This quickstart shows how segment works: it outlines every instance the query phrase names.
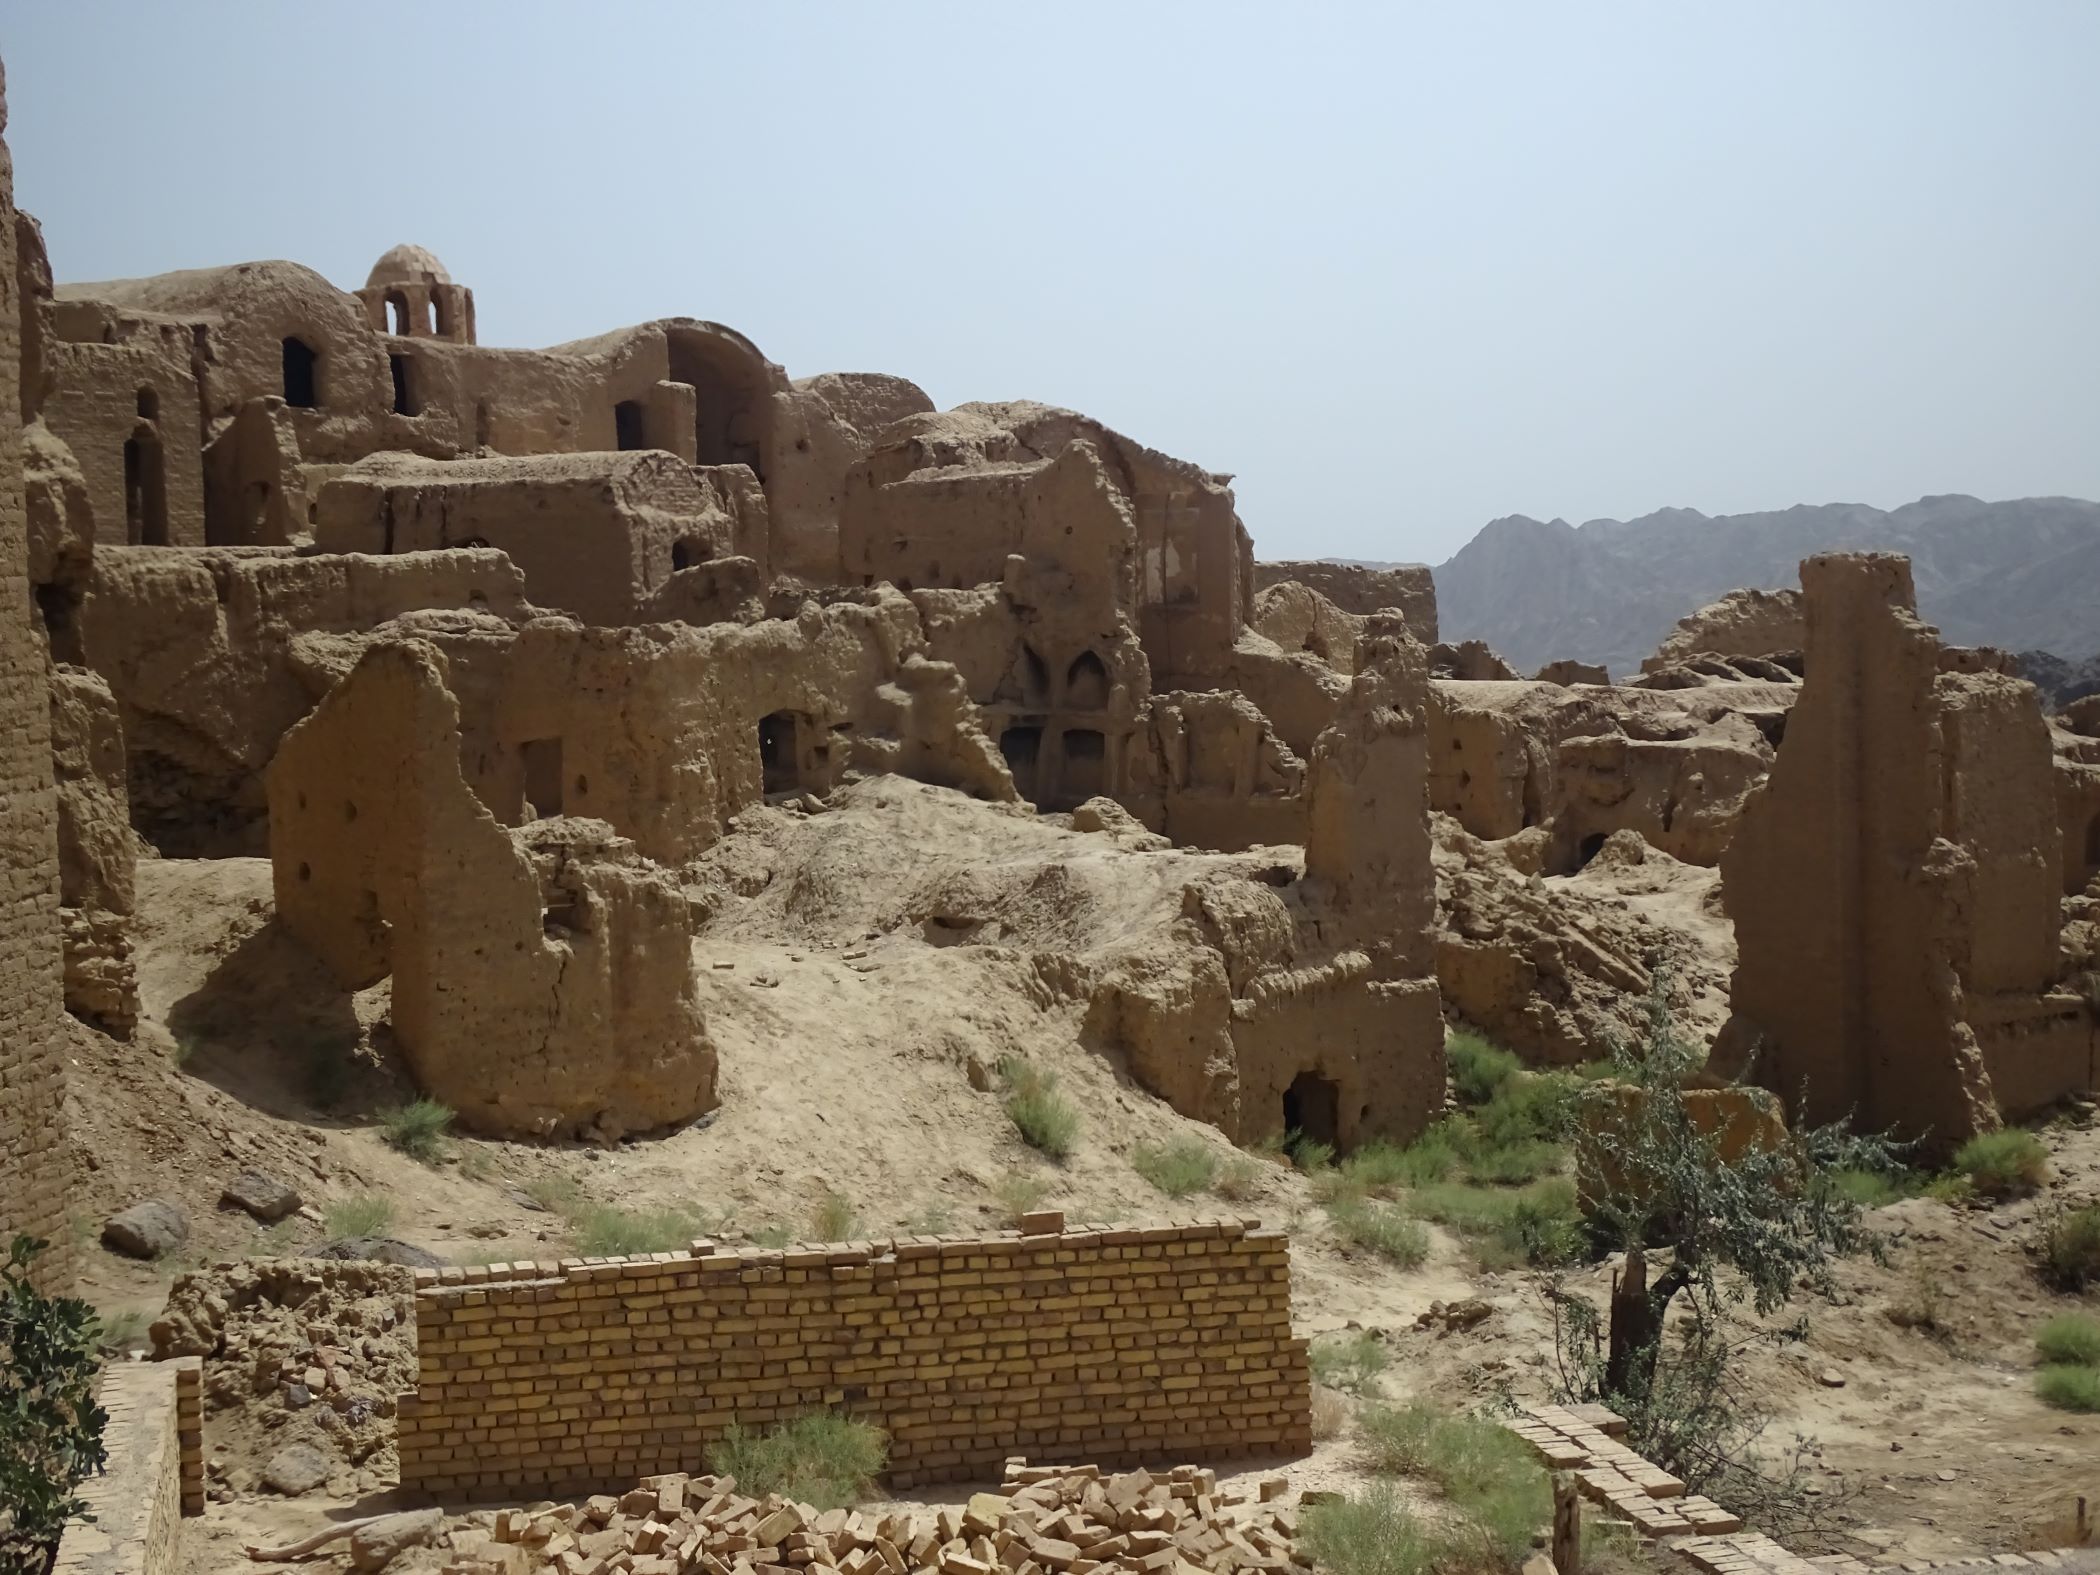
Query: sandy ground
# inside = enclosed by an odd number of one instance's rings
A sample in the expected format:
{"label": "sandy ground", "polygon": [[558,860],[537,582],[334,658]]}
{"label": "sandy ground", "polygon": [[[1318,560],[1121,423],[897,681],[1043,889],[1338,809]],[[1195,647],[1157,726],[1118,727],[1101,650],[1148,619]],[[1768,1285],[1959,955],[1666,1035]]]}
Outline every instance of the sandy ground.
{"label": "sandy ground", "polygon": [[[694,871],[693,897],[712,916],[697,945],[707,1017],[722,1050],[722,1108],[684,1131],[603,1149],[459,1140],[438,1166],[409,1161],[380,1142],[373,1113],[408,1094],[384,1027],[385,987],[346,996],[271,919],[268,864],[254,860],[148,862],[140,867],[142,1030],[129,1046],[78,1030],[70,1113],[89,1160],[76,1227],[89,1239],[109,1211],[146,1195],[179,1197],[194,1221],[191,1245],[176,1264],[140,1265],[95,1249],[85,1254],[85,1293],[107,1311],[156,1311],[181,1267],[321,1238],[319,1224],[296,1222],[276,1236],[215,1204],[225,1178],[250,1165],[282,1175],[318,1207],[367,1194],[391,1203],[394,1235],[455,1260],[543,1256],[561,1248],[564,1226],[523,1190],[558,1175],[604,1203],[699,1208],[728,1231],[780,1223],[801,1234],[827,1191],[844,1193],[869,1232],[942,1216],[954,1230],[1002,1222],[1001,1184],[1026,1176],[1072,1218],[1131,1222],[1217,1213],[1257,1216],[1292,1229],[1297,1323],[1313,1336],[1358,1326],[1380,1332],[1392,1356],[1381,1391],[1461,1402],[1548,1394],[1551,1330],[1536,1274],[1482,1271],[1440,1231],[1428,1262],[1403,1271],[1337,1244],[1301,1176],[1266,1164],[1249,1198],[1166,1200],[1130,1167],[1133,1145],[1192,1132],[1233,1158],[1220,1134],[1180,1118],[1080,1037],[1079,1008],[1056,972],[1133,925],[1155,922],[1179,854],[1111,861],[1069,831],[907,785],[824,829],[768,809]],[[1942,1557],[2048,1544],[2080,1491],[2100,1502],[2100,1422],[2046,1410],[2030,1394],[2032,1331],[2067,1301],[2041,1291],[2025,1255],[2037,1205],[1973,1212],[1918,1198],[1880,1212],[1894,1239],[1889,1266],[1846,1264],[1842,1305],[1814,1308],[1807,1345],[1754,1359],[1780,1435],[1813,1433],[1845,1526],[1830,1546],[1878,1557]],[[290,1539],[333,1517],[390,1507],[389,1483],[367,1476],[339,1499],[244,1496],[189,1527],[191,1568],[231,1569],[243,1538]],[[1011,1052],[1056,1071],[1085,1114],[1078,1152],[1061,1167],[1026,1149],[971,1072]],[[1705,892],[1645,891],[1580,877],[1553,884],[1567,900],[1620,902],[1717,950],[1728,938]],[[1346,1434],[1304,1460],[1252,1466],[1303,1487],[1348,1488],[1364,1475]],[[2100,1131],[2054,1132],[2058,1198],[2100,1195]],[[1476,1330],[1446,1336],[1415,1325],[1432,1303],[1470,1297],[1496,1308]],[[1899,1328],[1886,1314],[1933,1285],[1941,1332]],[[972,945],[931,916],[969,907]],[[355,1052],[347,1070],[325,1091],[313,1068]],[[1574,1278],[1601,1291],[1608,1264]]]}

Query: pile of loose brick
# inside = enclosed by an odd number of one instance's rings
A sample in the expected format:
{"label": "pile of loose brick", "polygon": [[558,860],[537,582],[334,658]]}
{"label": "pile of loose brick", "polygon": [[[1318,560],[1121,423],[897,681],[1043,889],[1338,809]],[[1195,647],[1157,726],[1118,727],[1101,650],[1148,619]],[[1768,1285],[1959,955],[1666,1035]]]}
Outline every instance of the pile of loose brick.
{"label": "pile of loose brick", "polygon": [[1282,1479],[1265,1480],[1254,1498],[1219,1491],[1213,1472],[1185,1465],[1159,1475],[1140,1470],[1104,1476],[1096,1466],[1035,1466],[1009,1460],[999,1492],[975,1494],[962,1508],[875,1513],[838,1509],[821,1512],[778,1496],[740,1496],[734,1478],[670,1474],[651,1477],[623,1496],[480,1514],[481,1525],[453,1529],[447,1575],[779,1575],[786,1567],[817,1575],[1198,1575],[1307,1575],[1311,1566],[1295,1550],[1295,1516]]}
{"label": "pile of loose brick", "polygon": [[1649,1462],[1619,1441],[1627,1426],[1624,1420],[1603,1406],[1534,1405],[1521,1408],[1520,1419],[1506,1425],[1532,1448],[1549,1469],[1572,1471],[1586,1496],[1595,1499],[1650,1538],[1696,1535],[1713,1536],[1742,1531],[1743,1520],[1701,1495],[1686,1495],[1683,1481]]}

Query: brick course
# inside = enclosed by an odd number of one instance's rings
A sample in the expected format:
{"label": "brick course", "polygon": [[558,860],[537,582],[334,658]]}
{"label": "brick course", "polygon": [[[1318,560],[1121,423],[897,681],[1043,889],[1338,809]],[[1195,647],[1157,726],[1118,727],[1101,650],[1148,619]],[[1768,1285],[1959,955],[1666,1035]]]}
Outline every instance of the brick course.
{"label": "brick course", "polygon": [[87,1478],[78,1489],[93,1518],[68,1525],[57,1551],[51,1575],[175,1575],[181,1564],[181,1517],[202,1511],[201,1490],[196,1511],[184,1508],[184,1436],[201,1412],[201,1363],[191,1358],[177,1363],[116,1363],[105,1371],[97,1397],[110,1416],[103,1436],[108,1458],[105,1472]]}
{"label": "brick course", "polygon": [[1007,1457],[1108,1463],[1304,1452],[1310,1448],[1310,1375],[1306,1341],[1291,1337],[1288,1245],[1283,1233],[1238,1220],[1158,1227],[732,1251],[697,1242],[692,1253],[418,1272],[419,1390],[399,1403],[401,1484],[454,1498],[619,1491],[654,1473],[704,1469],[706,1446],[734,1420],[750,1428],[829,1406],[864,1417],[889,1431],[892,1486],[998,1472]]}

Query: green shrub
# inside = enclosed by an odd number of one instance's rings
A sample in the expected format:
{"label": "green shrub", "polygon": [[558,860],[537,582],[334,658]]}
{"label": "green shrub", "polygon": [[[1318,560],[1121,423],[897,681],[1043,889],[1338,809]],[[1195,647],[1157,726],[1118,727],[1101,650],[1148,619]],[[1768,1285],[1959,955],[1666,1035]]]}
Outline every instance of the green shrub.
{"label": "green shrub", "polygon": [[26,1236],[15,1236],[0,1274],[0,1348],[8,1357],[0,1366],[0,1509],[0,1570],[41,1575],[68,1520],[88,1517],[88,1504],[74,1493],[79,1483],[105,1465],[103,1431],[108,1418],[93,1396],[99,1368],[96,1313],[88,1303],[71,1297],[47,1297],[29,1282],[30,1266],[48,1243]]}
{"label": "green shrub", "polygon": [[900,1227],[907,1235],[922,1236],[941,1236],[955,1233],[956,1223],[952,1206],[941,1200],[922,1206],[902,1222]]}
{"label": "green shrub", "polygon": [[1446,1034],[1447,1067],[1453,1091],[1459,1103],[1467,1108],[1485,1105],[1521,1066],[1520,1058],[1470,1031],[1455,1030]]}
{"label": "green shrub", "polygon": [[1393,1206],[1351,1197],[1336,1200],[1327,1210],[1337,1232],[1345,1240],[1404,1268],[1416,1267],[1427,1258],[1430,1242],[1424,1227]]}
{"label": "green shrub", "polygon": [[1213,1185],[1218,1195],[1228,1201],[1243,1202],[1261,1195],[1265,1166],[1244,1156],[1237,1156],[1224,1165]]}
{"label": "green shrub", "polygon": [[1349,1334],[1335,1336],[1315,1342],[1310,1351],[1311,1370],[1315,1381],[1330,1388],[1361,1393],[1389,1363],[1384,1343],[1365,1330]]}
{"label": "green shrub", "polygon": [[1842,1197],[1860,1209],[1874,1209],[1897,1201],[1905,1195],[1905,1190],[1894,1177],[1880,1172],[1857,1169],[1843,1169],[1831,1173],[1830,1181]]}
{"label": "green shrub", "polygon": [[323,1210],[324,1229],[330,1238],[370,1237],[384,1235],[392,1223],[394,1211],[391,1203],[383,1198],[368,1194],[361,1194],[331,1202]]}
{"label": "green shrub", "polygon": [[126,1352],[143,1339],[150,1320],[146,1314],[138,1309],[132,1308],[97,1316],[96,1341],[99,1350],[112,1355]]}
{"label": "green shrub", "polygon": [[993,1191],[1008,1224],[1017,1224],[1021,1217],[1037,1210],[1047,1195],[1048,1187],[1039,1179],[1022,1171],[1011,1171],[1001,1176],[994,1186]]}
{"label": "green shrub", "polygon": [[1362,1146],[1345,1158],[1342,1168],[1363,1191],[1386,1196],[1396,1188],[1424,1186],[1446,1179],[1461,1161],[1458,1123],[1440,1121],[1404,1147],[1376,1139]]}
{"label": "green shrub", "polygon": [[1332,1168],[1336,1149],[1331,1143],[1308,1137],[1301,1132],[1294,1130],[1285,1134],[1283,1145],[1284,1150],[1297,1170],[1308,1175],[1317,1174]]}
{"label": "green shrub", "polygon": [[1510,1148],[1542,1142],[1557,1143],[1568,1135],[1582,1081],[1567,1072],[1524,1072],[1506,1079],[1486,1103],[1470,1114],[1470,1121],[1478,1150]]}
{"label": "green shrub", "polygon": [[1161,1144],[1137,1144],[1131,1151],[1131,1163],[1140,1175],[1168,1197],[1179,1199],[1208,1188],[1217,1177],[1217,1159],[1208,1145],[1192,1135],[1184,1134]]}
{"label": "green shrub", "polygon": [[811,1221],[814,1240],[827,1243],[848,1241],[854,1238],[859,1224],[857,1213],[849,1197],[835,1189],[829,1189],[811,1212]]}
{"label": "green shrub", "polygon": [[536,1176],[526,1183],[523,1189],[527,1197],[545,1211],[566,1216],[574,1213],[584,1205],[584,1197],[580,1185],[572,1178],[557,1174]]}
{"label": "green shrub", "polygon": [[1580,1255],[1585,1236],[1575,1188],[1565,1177],[1551,1177],[1519,1190],[1446,1183],[1415,1190],[1404,1205],[1417,1216],[1447,1226],[1468,1240],[1488,1268],[1519,1264],[1547,1267],[1568,1263]]}
{"label": "green shrub", "polygon": [[1952,1168],[1965,1177],[1978,1195],[1994,1199],[2022,1197],[2036,1190],[2048,1177],[2047,1151],[2038,1136],[2021,1128],[2006,1128],[1971,1138],[1956,1153]]}
{"label": "green shrub", "polygon": [[2091,1285],[2100,1284],[2100,1204],[2073,1209],[2057,1207],[2043,1226],[2040,1244],[2040,1273],[2054,1288],[2077,1295]]}
{"label": "green shrub", "polygon": [[887,1460],[887,1438],[880,1429],[857,1419],[820,1411],[755,1432],[733,1423],[705,1453],[709,1467],[716,1475],[734,1475],[740,1492],[756,1498],[775,1493],[824,1511],[849,1508],[867,1497]]}
{"label": "green shrub", "polygon": [[2036,1342],[2038,1352],[2046,1363],[2100,1367],[2100,1319],[2084,1313],[2068,1313],[2053,1319],[2038,1332]]}
{"label": "green shrub", "polygon": [[1522,1441],[1495,1423],[1480,1417],[1447,1415],[1420,1401],[1403,1408],[1372,1406],[1360,1417],[1360,1430],[1373,1468],[1383,1473],[1423,1477],[1436,1484],[1462,1516],[1462,1523],[1446,1530],[1456,1561],[1470,1567],[1514,1567],[1530,1548],[1532,1536],[1551,1520],[1551,1494],[1546,1475]]}
{"label": "green shrub", "polygon": [[1007,1090],[1003,1107],[1024,1142],[1055,1159],[1067,1158],[1075,1146],[1079,1123],[1078,1109],[1057,1090],[1057,1074],[1036,1068],[1017,1057],[1002,1058],[998,1069]]}
{"label": "green shrub", "polygon": [[794,1243],[794,1233],[784,1225],[770,1223],[754,1228],[746,1233],[746,1238],[752,1245],[769,1250],[784,1249]]}
{"label": "green shrub", "polygon": [[1359,1497],[1309,1506],[1300,1516],[1299,1546],[1327,1575],[1426,1575],[1445,1553],[1441,1542],[1404,1503],[1389,1484],[1376,1483]]}
{"label": "green shrub", "polygon": [[382,1136],[388,1145],[416,1160],[428,1163],[436,1159],[442,1150],[444,1135],[455,1113],[442,1103],[428,1098],[420,1098],[410,1103],[383,1112],[380,1117]]}
{"label": "green shrub", "polygon": [[584,1257],[621,1257],[681,1250],[707,1231],[710,1223],[702,1213],[675,1207],[633,1211],[607,1205],[581,1205],[570,1216],[570,1238],[575,1254]]}
{"label": "green shrub", "polygon": [[2100,1412],[2100,1368],[2081,1365],[2050,1365],[2039,1370],[2035,1379],[2036,1394],[2044,1403],[2056,1409],[2079,1412]]}

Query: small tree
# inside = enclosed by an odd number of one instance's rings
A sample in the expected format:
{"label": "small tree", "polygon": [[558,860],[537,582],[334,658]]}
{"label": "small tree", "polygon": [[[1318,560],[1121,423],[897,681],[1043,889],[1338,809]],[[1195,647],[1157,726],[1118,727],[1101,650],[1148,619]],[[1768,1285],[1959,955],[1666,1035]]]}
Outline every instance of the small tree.
{"label": "small tree", "polygon": [[[1734,1349],[1720,1331],[1725,1310],[1748,1300],[1763,1317],[1788,1302],[1799,1284],[1827,1295],[1836,1290],[1829,1266],[1837,1256],[1881,1247],[1835,1179],[1838,1171],[1897,1169],[1897,1147],[1885,1138],[1852,1134],[1845,1123],[1760,1134],[1732,1145],[1723,1122],[1701,1116],[1689,1082],[1701,1062],[1700,1050],[1676,1030],[1669,1004],[1670,967],[1657,964],[1639,1039],[1614,1047],[1615,1082],[1588,1085],[1579,1096],[1578,1170],[1593,1234],[1607,1250],[1624,1250],[1626,1262],[1614,1279],[1605,1328],[1588,1300],[1555,1288],[1564,1386],[1578,1398],[1604,1400],[1627,1415],[1645,1452],[1674,1469],[1697,1468],[1702,1439],[1709,1446],[1743,1413],[1725,1372]],[[1663,1359],[1668,1318],[1681,1296],[1692,1317],[1681,1354],[1665,1369]],[[1650,1278],[1651,1252],[1663,1266]]]}
{"label": "small tree", "polygon": [[18,1235],[0,1272],[0,1575],[43,1575],[66,1522],[86,1515],[87,1507],[74,1490],[85,1477],[104,1468],[102,1433],[108,1417],[93,1397],[98,1370],[96,1313],[86,1302],[70,1297],[46,1297],[30,1282],[30,1264],[48,1243]]}

